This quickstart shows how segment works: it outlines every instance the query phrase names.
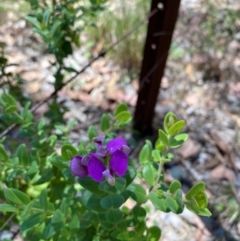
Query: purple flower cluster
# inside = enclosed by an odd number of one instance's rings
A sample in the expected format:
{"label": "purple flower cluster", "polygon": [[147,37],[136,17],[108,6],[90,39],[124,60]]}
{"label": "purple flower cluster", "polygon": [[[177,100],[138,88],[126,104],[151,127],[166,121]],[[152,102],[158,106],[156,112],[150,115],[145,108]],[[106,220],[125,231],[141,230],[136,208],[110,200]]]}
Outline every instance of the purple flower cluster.
{"label": "purple flower cluster", "polygon": [[122,138],[118,137],[108,141],[106,145],[103,145],[103,142],[106,136],[98,136],[93,139],[95,145],[98,152],[91,152],[87,155],[82,157],[78,155],[73,158],[70,163],[70,169],[72,174],[81,178],[83,178],[89,175],[94,181],[98,182],[102,182],[104,177],[105,177],[110,185],[115,185],[115,177],[114,179],[115,174],[120,177],[121,177],[126,173],[128,165],[128,157],[130,149],[127,145],[126,141]]}

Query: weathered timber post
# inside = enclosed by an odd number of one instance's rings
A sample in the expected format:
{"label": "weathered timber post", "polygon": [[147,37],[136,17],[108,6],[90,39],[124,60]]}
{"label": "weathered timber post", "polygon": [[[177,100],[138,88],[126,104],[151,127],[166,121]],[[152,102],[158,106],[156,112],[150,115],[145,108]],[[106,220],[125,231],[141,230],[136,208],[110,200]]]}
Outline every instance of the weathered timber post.
{"label": "weathered timber post", "polygon": [[158,8],[158,12],[151,17],[148,24],[148,28],[141,71],[140,76],[139,90],[137,103],[134,116],[134,128],[144,133],[150,130],[151,128],[154,115],[154,111],[160,87],[161,81],[164,71],[171,42],[173,32],[175,25],[177,19],[180,0],[152,0],[151,12]]}

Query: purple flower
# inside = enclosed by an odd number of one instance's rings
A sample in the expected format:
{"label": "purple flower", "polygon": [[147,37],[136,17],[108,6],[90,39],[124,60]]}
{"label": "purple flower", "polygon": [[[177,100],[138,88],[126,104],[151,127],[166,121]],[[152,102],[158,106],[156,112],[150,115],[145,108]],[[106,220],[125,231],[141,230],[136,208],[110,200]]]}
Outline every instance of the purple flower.
{"label": "purple flower", "polygon": [[85,159],[80,156],[76,156],[71,160],[70,165],[70,169],[72,174],[79,177],[83,178],[87,176],[88,176],[88,172],[87,165],[85,165]]}
{"label": "purple flower", "polygon": [[107,167],[98,159],[94,156],[90,156],[88,164],[88,172],[90,177],[97,182],[102,182],[104,176],[106,177],[109,183],[114,183],[114,174],[115,174],[120,177],[121,177],[126,173],[128,165],[128,159],[125,153],[120,150],[116,150],[111,156],[109,163],[109,166]]}
{"label": "purple flower", "polygon": [[111,154],[115,152],[116,150],[120,150],[122,151],[128,156],[130,152],[130,148],[128,147],[126,142],[123,138],[119,137],[117,138],[115,138],[111,140],[107,143],[107,150],[109,154]]}
{"label": "purple flower", "polygon": [[122,138],[118,137],[111,140],[105,145],[103,146],[104,136],[100,136],[93,139],[98,152],[90,152],[88,156],[80,157],[81,156],[76,156],[71,160],[70,167],[72,174],[79,177],[85,177],[88,175],[97,182],[102,182],[104,177],[105,177],[110,185],[115,185],[115,180],[114,175],[121,177],[126,173],[128,165],[128,155],[131,149],[127,145],[126,141]]}

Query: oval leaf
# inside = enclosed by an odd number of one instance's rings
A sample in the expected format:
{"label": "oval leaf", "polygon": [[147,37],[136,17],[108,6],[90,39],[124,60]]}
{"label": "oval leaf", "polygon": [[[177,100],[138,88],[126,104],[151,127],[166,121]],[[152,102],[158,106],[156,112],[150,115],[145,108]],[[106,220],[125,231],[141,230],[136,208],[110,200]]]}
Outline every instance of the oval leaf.
{"label": "oval leaf", "polygon": [[131,197],[139,204],[145,203],[148,199],[146,194],[146,190],[140,185],[138,184],[132,183],[127,189],[131,191],[132,193]]}
{"label": "oval leaf", "polygon": [[103,133],[104,132],[105,132],[109,130],[110,128],[110,123],[109,118],[107,114],[103,114],[101,118],[100,127]]}
{"label": "oval leaf", "polygon": [[23,231],[27,229],[31,228],[36,225],[38,224],[39,226],[45,219],[45,214],[41,213],[36,213],[29,216],[29,217],[22,222],[20,226],[20,230]]}
{"label": "oval leaf", "polygon": [[158,133],[159,137],[162,142],[166,145],[168,146],[169,142],[168,137],[164,131],[160,129],[159,128]]}
{"label": "oval leaf", "polygon": [[62,146],[61,150],[61,154],[64,160],[68,161],[72,159],[73,157],[77,155],[77,151],[73,146],[69,144],[66,144]]}
{"label": "oval leaf", "polygon": [[122,220],[122,214],[120,210],[116,209],[111,209],[107,211],[105,215],[108,222],[115,224],[116,224]]}
{"label": "oval leaf", "polygon": [[171,138],[169,144],[170,147],[172,148],[176,148],[182,145],[188,138],[188,134],[184,133],[177,135]]}
{"label": "oval leaf", "polygon": [[10,188],[5,188],[4,191],[4,195],[7,201],[14,204],[21,204],[19,205],[23,204],[26,205],[31,201],[29,197],[29,196],[22,192],[16,189]]}
{"label": "oval leaf", "polygon": [[171,126],[168,131],[168,134],[171,136],[175,135],[181,132],[181,131],[185,125],[185,121],[183,120],[179,120],[181,121],[178,121]]}
{"label": "oval leaf", "polygon": [[120,103],[117,107],[114,113],[115,118],[119,113],[126,111],[128,111],[128,108],[126,104],[124,103]]}
{"label": "oval leaf", "polygon": [[159,227],[155,226],[151,227],[147,230],[147,241],[159,241],[161,236],[161,231]]}
{"label": "oval leaf", "polygon": [[164,124],[164,129],[167,134],[169,129],[174,123],[176,123],[178,120],[175,114],[171,112],[170,112],[165,116],[164,121],[164,122],[163,126]]}
{"label": "oval leaf", "polygon": [[145,144],[141,150],[139,156],[139,162],[142,164],[146,162],[150,161],[151,155],[151,150],[148,144]]}
{"label": "oval leaf", "polygon": [[166,197],[165,201],[166,205],[172,212],[177,213],[179,207],[176,201],[171,197]]}
{"label": "oval leaf", "polygon": [[0,204],[0,212],[16,212],[19,210],[17,208],[9,204]]}
{"label": "oval leaf", "polygon": [[102,198],[100,202],[101,206],[106,209],[115,208],[119,208],[125,201],[124,197],[120,195],[114,194],[116,195],[109,195]]}
{"label": "oval leaf", "polygon": [[170,185],[169,187],[169,191],[173,194],[179,189],[181,189],[181,184],[178,180],[174,180]]}
{"label": "oval leaf", "polygon": [[89,125],[88,132],[88,137],[91,142],[94,137],[97,137],[98,134],[97,131],[96,127],[91,125],[90,127]]}
{"label": "oval leaf", "polygon": [[191,200],[192,196],[193,198],[195,194],[199,192],[204,192],[205,190],[205,185],[204,183],[200,181],[201,182],[196,183],[186,194],[186,196],[185,196],[187,200]]}
{"label": "oval leaf", "polygon": [[159,198],[157,194],[152,192],[152,193],[149,194],[149,198],[152,203],[157,209],[162,211],[165,212],[166,212],[167,209],[166,204],[164,198]]}
{"label": "oval leaf", "polygon": [[152,163],[146,163],[143,165],[143,169],[142,171],[143,177],[148,184],[153,185],[154,185],[154,183],[156,176],[157,172],[155,168],[153,167]]}

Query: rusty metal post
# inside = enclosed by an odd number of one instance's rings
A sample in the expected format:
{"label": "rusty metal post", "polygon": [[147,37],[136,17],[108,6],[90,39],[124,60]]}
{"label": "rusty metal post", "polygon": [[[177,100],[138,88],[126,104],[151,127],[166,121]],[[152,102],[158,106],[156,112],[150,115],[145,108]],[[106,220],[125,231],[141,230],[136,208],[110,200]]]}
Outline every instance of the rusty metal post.
{"label": "rusty metal post", "polygon": [[134,128],[142,132],[142,133],[147,131],[151,129],[153,119],[154,115],[154,111],[160,87],[162,76],[163,76],[168,54],[175,25],[177,19],[180,0],[152,0],[151,11],[158,8],[158,12],[149,20],[148,27],[147,36],[145,46],[141,72],[140,77],[139,90],[137,103],[134,116]]}

